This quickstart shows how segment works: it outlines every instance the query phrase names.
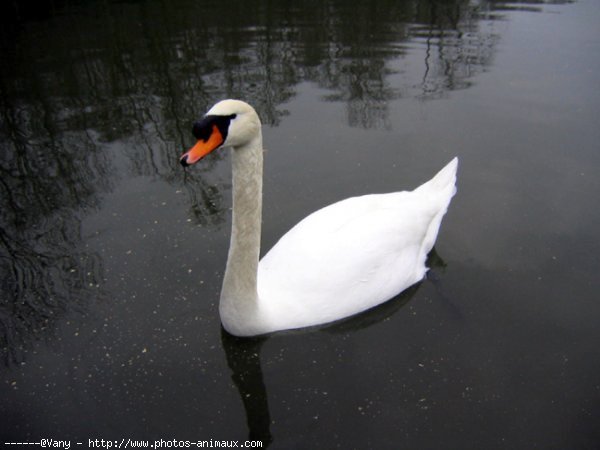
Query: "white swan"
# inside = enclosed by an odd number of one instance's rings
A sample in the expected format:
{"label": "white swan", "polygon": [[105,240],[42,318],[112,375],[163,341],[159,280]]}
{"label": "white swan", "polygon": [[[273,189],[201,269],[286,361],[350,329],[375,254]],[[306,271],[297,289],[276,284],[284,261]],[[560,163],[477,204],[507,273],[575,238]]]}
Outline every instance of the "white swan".
{"label": "white swan", "polygon": [[385,302],[424,277],[426,256],[433,247],[441,221],[456,190],[455,186],[457,163],[456,157],[432,179],[413,191],[368,195],[346,199],[314,212],[296,225],[259,261],[261,226],[263,155],[261,125],[258,115],[250,105],[238,100],[224,100],[213,106],[202,120],[194,124],[193,132],[198,140],[194,147],[182,155],[180,162],[184,166],[191,165],[218,147],[232,147],[233,211],[230,247],[224,277],[219,308],[222,324],[229,333],[239,336],[252,336],[276,331],[324,324],[353,315]]}

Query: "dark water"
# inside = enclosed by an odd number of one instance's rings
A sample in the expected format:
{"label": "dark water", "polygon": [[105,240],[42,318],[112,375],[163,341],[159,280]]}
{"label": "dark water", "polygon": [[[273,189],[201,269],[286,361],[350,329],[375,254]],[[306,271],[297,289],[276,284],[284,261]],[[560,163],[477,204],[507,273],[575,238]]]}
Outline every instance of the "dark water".
{"label": "dark water", "polygon": [[[0,442],[37,442],[46,437],[88,444],[88,439],[262,440],[273,448],[542,449],[597,449],[600,445],[600,282],[597,274],[600,246],[600,126],[600,5],[593,0],[568,2],[416,1],[363,2],[201,2],[193,1],[12,3],[2,7],[0,104]],[[231,202],[229,154],[222,151],[185,173],[177,163],[180,153],[192,143],[191,122],[223,97],[239,97],[255,105],[263,120],[266,152],[263,244],[267,250],[288,228],[314,209],[350,195],[412,188],[427,179],[456,154],[460,159],[458,192],[443,223],[428,278],[383,307],[331,328],[274,335],[262,340],[241,340],[222,334],[216,305],[227,251]]]}

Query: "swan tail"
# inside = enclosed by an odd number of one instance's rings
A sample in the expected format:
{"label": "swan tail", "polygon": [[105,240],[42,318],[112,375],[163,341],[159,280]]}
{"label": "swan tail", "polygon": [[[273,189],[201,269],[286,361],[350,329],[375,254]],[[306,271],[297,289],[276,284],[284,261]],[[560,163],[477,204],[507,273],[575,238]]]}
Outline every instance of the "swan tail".
{"label": "swan tail", "polygon": [[444,192],[451,191],[448,201],[455,194],[456,190],[455,184],[456,182],[456,175],[458,164],[458,158],[455,157],[431,179],[427,182],[420,186],[417,190],[429,190],[432,192]]}
{"label": "swan tail", "polygon": [[443,217],[447,211],[449,205],[452,198],[456,192],[456,175],[458,164],[458,159],[456,156],[430,180],[418,188],[418,191],[427,191],[431,195],[436,196],[439,200],[437,207],[426,233],[422,245],[423,255],[426,256],[432,249],[435,243],[441,223]]}

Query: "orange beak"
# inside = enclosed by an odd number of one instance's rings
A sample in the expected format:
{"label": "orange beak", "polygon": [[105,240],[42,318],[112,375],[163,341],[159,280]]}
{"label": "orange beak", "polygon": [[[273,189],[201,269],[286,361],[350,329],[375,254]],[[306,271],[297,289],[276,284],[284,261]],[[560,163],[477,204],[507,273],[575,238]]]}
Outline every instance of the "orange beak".
{"label": "orange beak", "polygon": [[223,137],[217,126],[218,125],[213,125],[211,133],[207,140],[199,139],[195,145],[188,151],[181,156],[180,163],[185,167],[195,163],[224,143]]}

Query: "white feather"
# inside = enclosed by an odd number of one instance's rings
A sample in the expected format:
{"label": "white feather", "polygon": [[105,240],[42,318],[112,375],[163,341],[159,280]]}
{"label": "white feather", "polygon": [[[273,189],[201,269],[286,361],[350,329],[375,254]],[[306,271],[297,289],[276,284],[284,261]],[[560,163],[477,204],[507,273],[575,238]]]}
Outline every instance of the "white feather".
{"label": "white feather", "polygon": [[455,191],[455,177],[457,162],[456,158],[434,178],[414,191],[367,195],[346,199],[312,213],[291,229],[261,260],[258,267],[258,296],[260,305],[272,319],[273,326],[289,329],[326,323],[356,314],[388,300],[423,278],[426,272],[425,260],[435,241],[442,218]]}

